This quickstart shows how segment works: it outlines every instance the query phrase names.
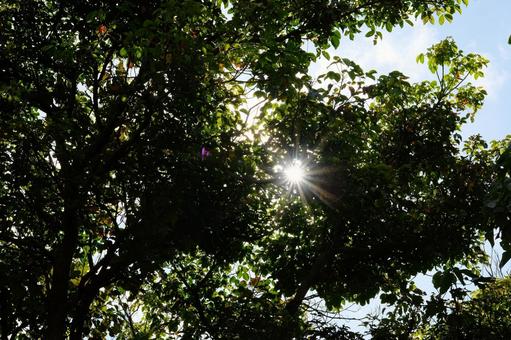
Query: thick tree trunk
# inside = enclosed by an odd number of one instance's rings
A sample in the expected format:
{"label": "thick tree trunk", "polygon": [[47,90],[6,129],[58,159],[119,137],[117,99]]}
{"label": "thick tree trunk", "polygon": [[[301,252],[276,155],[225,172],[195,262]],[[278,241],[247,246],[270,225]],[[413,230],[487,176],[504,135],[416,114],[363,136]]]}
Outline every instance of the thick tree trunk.
{"label": "thick tree trunk", "polygon": [[97,292],[94,292],[91,291],[84,294],[86,295],[80,300],[78,304],[75,308],[75,311],[71,325],[70,336],[71,340],[83,340],[84,323],[88,316],[89,312],[90,306]]}
{"label": "thick tree trunk", "polygon": [[67,301],[69,277],[73,255],[77,241],[77,232],[72,234],[66,232],[61,249],[57,254],[54,264],[53,269],[52,286],[48,297],[47,332],[47,339],[64,339],[66,332],[66,319],[68,310]]}
{"label": "thick tree trunk", "polygon": [[50,291],[48,295],[46,339],[53,340],[65,339],[66,335],[66,321],[68,314],[68,287],[73,256],[78,243],[79,219],[77,215],[79,205],[77,196],[78,192],[78,185],[74,183],[66,186],[64,194],[64,202],[65,202],[63,223],[64,235],[63,239],[56,251],[53,266],[53,271]]}
{"label": "thick tree trunk", "polygon": [[69,276],[73,254],[76,247],[77,239],[77,235],[69,235],[66,233],[61,249],[57,254],[54,264],[53,269],[52,286],[48,297],[47,332],[47,339],[64,339],[66,331],[67,300]]}

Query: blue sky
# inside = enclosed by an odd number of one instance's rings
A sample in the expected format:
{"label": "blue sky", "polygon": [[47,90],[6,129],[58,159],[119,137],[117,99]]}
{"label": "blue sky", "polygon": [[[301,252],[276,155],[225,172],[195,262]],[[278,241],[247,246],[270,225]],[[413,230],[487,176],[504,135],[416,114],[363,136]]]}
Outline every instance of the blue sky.
{"label": "blue sky", "polygon": [[491,61],[486,73],[487,77],[482,84],[487,88],[488,96],[483,108],[479,113],[474,123],[464,129],[466,134],[480,133],[485,139],[500,139],[511,133],[511,112],[509,108],[511,103],[511,45],[506,44],[511,33],[511,0],[472,0],[461,16],[456,17],[452,24],[433,28],[439,36],[452,36],[463,50],[474,52],[484,55]]}
{"label": "blue sky", "polygon": [[[430,79],[431,75],[426,66],[416,63],[416,56],[424,51],[433,44],[449,36],[453,37],[462,51],[481,54],[490,60],[490,65],[485,71],[486,77],[475,82],[487,89],[488,93],[483,109],[479,111],[474,123],[466,125],[463,130],[464,137],[474,134],[479,133],[487,140],[500,139],[511,133],[511,111],[509,107],[511,103],[511,45],[506,44],[511,33],[511,0],[471,0],[468,7],[464,8],[463,13],[455,16],[452,23],[425,25],[419,22],[413,27],[396,28],[392,33],[384,32],[383,40],[374,46],[371,38],[366,38],[362,35],[357,37],[352,42],[345,38],[341,40],[341,44],[336,51],[331,51],[331,55],[338,55],[349,58],[357,62],[366,70],[375,69],[380,73],[387,73],[394,70],[399,70],[415,81]],[[315,74],[322,71],[329,62],[325,60],[321,60],[311,68],[311,72]]]}

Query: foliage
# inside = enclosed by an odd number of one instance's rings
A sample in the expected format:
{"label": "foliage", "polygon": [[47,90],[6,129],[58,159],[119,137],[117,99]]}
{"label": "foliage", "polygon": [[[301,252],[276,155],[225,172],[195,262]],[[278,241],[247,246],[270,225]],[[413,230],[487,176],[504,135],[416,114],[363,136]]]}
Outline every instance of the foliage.
{"label": "foliage", "polygon": [[[504,250],[500,264],[501,269],[511,258],[511,139],[509,135],[507,138],[499,143],[493,143],[493,148],[498,150],[497,153],[499,155],[496,164],[496,170],[497,176],[492,186],[486,205],[495,219],[495,224],[499,227],[498,231],[497,238],[501,240],[500,245]],[[493,246],[493,230],[489,233],[488,238]]]}
{"label": "foliage", "polygon": [[464,302],[460,305],[459,310],[455,310],[452,314],[448,315],[446,319],[436,324],[429,330],[430,338],[479,339],[503,339],[511,337],[511,307],[510,303],[511,299],[511,280],[508,278],[502,278],[480,290],[474,292],[471,300]]}
{"label": "foliage", "polygon": [[[339,307],[345,299],[362,303],[377,294],[380,289],[393,290],[411,275],[428,269],[448,259],[457,260],[478,252],[478,231],[485,223],[485,217],[480,214],[483,203],[481,199],[490,183],[485,180],[492,168],[482,163],[477,164],[458,154],[457,127],[471,115],[463,113],[467,106],[478,107],[484,92],[472,85],[460,86],[461,80],[451,81],[459,70],[445,68],[438,81],[409,84],[399,71],[380,77],[374,85],[364,86],[366,76],[357,65],[342,65],[339,87],[330,85],[327,89],[313,89],[293,103],[287,102],[275,107],[275,116],[268,121],[268,128],[278,144],[291,145],[299,127],[299,147],[295,144],[296,152],[310,159],[312,187],[303,189],[303,196],[310,197],[305,208],[299,199],[287,205],[276,223],[283,230],[261,247],[270,249],[268,265],[263,267],[279,279],[279,288],[289,294],[309,276],[315,276],[308,284],[319,292],[329,305]],[[451,40],[432,47],[429,55],[443,66],[455,58],[462,58]],[[310,92],[324,94],[324,102],[318,103],[310,100]],[[470,63],[485,63],[479,56],[467,56]],[[282,121],[280,110],[292,115],[292,119]],[[463,77],[480,69],[468,67],[463,71]],[[467,94],[471,102],[461,99]]]}
{"label": "foliage", "polygon": [[[306,74],[310,65],[344,37],[352,38],[366,26],[377,40],[386,31],[420,17],[424,22],[449,21],[467,0],[331,1],[109,1],[0,1],[0,330],[2,337],[55,339],[111,336],[119,338],[290,338],[294,337],[359,338],[348,330],[312,316],[308,302],[313,291],[333,311],[347,301],[366,302],[381,290],[391,296],[415,274],[442,264],[479,256],[483,234],[494,228],[486,196],[495,177],[491,154],[478,158],[476,138],[460,153],[460,127],[480,108],[486,92],[467,81],[480,76],[488,60],[473,54],[463,54],[449,38],[419,57],[439,79],[412,84],[398,71],[377,77],[375,71],[364,72],[355,62],[335,56],[328,72],[315,80]],[[305,185],[289,188],[272,168],[299,157],[309,169]],[[313,45],[314,53],[302,48],[304,38]]]}
{"label": "foliage", "polygon": [[[456,291],[452,291],[452,301],[443,301],[439,296],[432,298],[424,308],[418,305],[404,313],[392,313],[377,324],[372,330],[373,339],[406,339],[410,338],[425,339],[504,339],[509,338],[511,329],[510,308],[510,280],[508,276],[486,284],[482,288],[474,291],[469,296],[465,296],[461,299],[456,299]],[[431,313],[433,308],[437,309]]]}

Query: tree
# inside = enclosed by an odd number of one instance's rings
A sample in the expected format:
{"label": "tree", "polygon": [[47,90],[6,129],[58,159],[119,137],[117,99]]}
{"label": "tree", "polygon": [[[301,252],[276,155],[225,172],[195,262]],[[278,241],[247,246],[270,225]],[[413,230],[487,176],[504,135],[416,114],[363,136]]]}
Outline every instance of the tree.
{"label": "tree", "polygon": [[511,337],[511,321],[509,317],[511,311],[510,300],[510,278],[503,278],[473,293],[473,299],[463,303],[462,308],[458,311],[449,315],[446,319],[433,326],[430,332],[432,338],[453,338],[476,339],[501,339]]}
{"label": "tree", "polygon": [[[351,60],[334,57],[333,69],[315,81],[306,73],[309,65],[344,36],[353,37],[366,25],[374,37],[417,16],[426,22],[450,20],[466,0],[324,1],[130,1],[110,2],[49,0],[0,2],[0,203],[1,333],[3,338],[79,338],[110,332],[112,336],[140,337],[180,335],[184,337],[303,336],[351,336],[348,331],[311,317],[311,291],[334,309],[346,301],[366,301],[381,290],[392,291],[414,274],[449,260],[454,261],[477,253],[480,243],[477,236],[488,228],[488,219],[482,212],[493,174],[490,165],[459,153],[459,128],[482,104],[485,91],[465,82],[468,76],[478,77],[487,60],[472,54],[465,55],[448,39],[427,52],[428,66],[439,80],[412,84],[399,71],[376,78],[373,71],[365,72]],[[272,169],[283,161],[301,158],[308,168],[307,186],[288,185]],[[261,100],[259,118],[251,124],[247,96]],[[303,38],[315,46],[315,54],[302,49]],[[290,189],[301,195],[281,195]],[[136,309],[143,317],[133,318]]]}
{"label": "tree", "polygon": [[510,277],[498,278],[486,282],[483,286],[462,299],[457,299],[453,293],[454,298],[450,300],[443,300],[438,296],[432,299],[422,308],[415,308],[402,312],[393,313],[374,325],[372,335],[374,339],[405,339],[412,338],[431,339],[504,339],[509,337],[511,328],[510,311]]}

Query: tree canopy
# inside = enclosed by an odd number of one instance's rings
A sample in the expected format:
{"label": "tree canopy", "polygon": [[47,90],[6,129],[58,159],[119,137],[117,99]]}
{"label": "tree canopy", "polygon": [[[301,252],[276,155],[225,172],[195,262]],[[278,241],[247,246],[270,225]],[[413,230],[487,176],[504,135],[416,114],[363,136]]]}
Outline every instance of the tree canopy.
{"label": "tree canopy", "polygon": [[[509,255],[509,152],[504,152],[506,144],[495,142],[489,149],[477,135],[463,144],[459,129],[482,105],[486,92],[469,81],[481,76],[488,61],[479,55],[461,52],[451,38],[440,42],[418,57],[438,79],[413,83],[398,70],[385,75],[363,69],[350,59],[329,55],[327,49],[363,31],[376,42],[385,30],[422,20],[429,23],[451,21],[467,0],[209,1],[89,1],[18,1],[0,1],[0,331],[2,339],[15,338],[181,338],[336,338],[357,339],[361,337],[337,322],[328,322],[328,314],[349,302],[365,303],[382,292],[390,303],[414,293],[408,284],[414,275],[441,266],[450,267],[435,280],[439,289],[447,291],[457,267],[463,277],[471,276],[483,256],[482,243],[499,226]],[[322,57],[332,60],[327,73],[315,78],[307,74],[310,64]],[[301,181],[287,179],[282,168],[297,163],[305,175]]]}

